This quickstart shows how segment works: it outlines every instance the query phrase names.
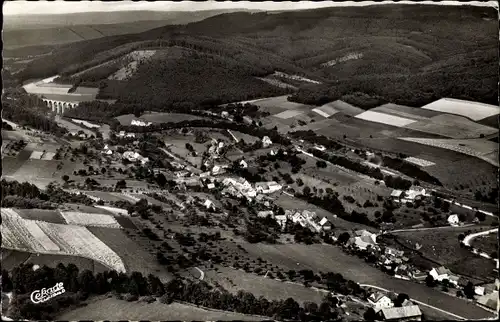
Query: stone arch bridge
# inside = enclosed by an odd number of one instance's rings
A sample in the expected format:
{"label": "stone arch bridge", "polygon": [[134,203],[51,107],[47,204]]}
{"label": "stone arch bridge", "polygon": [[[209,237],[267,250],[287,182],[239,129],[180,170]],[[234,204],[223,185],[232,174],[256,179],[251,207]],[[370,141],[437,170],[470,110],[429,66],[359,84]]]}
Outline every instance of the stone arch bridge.
{"label": "stone arch bridge", "polygon": [[52,100],[44,98],[42,98],[42,99],[53,112],[56,112],[56,114],[63,114],[67,109],[71,109],[77,107],[79,103],[75,102],[68,102],[64,101]]}

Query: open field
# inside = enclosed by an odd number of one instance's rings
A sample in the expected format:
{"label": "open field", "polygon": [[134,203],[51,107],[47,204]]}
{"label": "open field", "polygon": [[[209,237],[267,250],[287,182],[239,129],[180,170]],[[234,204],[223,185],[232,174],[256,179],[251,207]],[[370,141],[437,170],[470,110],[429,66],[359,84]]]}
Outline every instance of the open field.
{"label": "open field", "polygon": [[67,255],[75,255],[93,259],[98,261],[105,265],[118,271],[126,271],[122,260],[116,253],[85,227],[70,225],[62,225],[43,222],[39,222],[38,224],[44,233],[46,233],[61,249],[60,253]]}
{"label": "open field", "polygon": [[431,118],[414,123],[405,126],[406,128],[418,131],[425,132],[451,138],[479,138],[481,134],[485,136],[497,133],[498,129],[482,125],[462,116],[445,114],[443,114]]}
{"label": "open field", "polygon": [[421,108],[427,109],[445,113],[454,114],[464,116],[469,118],[475,121],[483,119],[500,113],[500,108],[496,106],[469,101],[448,98],[444,98],[426,105]]}
{"label": "open field", "polygon": [[385,124],[398,127],[403,127],[415,122],[416,120],[411,119],[393,115],[379,112],[372,111],[370,110],[355,116],[357,118],[373,122]]}
{"label": "open field", "polygon": [[141,115],[139,119],[148,122],[157,123],[178,122],[202,119],[204,118],[195,115],[175,113],[162,113],[150,112],[152,113],[148,113]]}
{"label": "open field", "polygon": [[63,263],[64,265],[73,264],[77,266],[80,271],[87,269],[95,273],[103,272],[110,270],[108,268],[98,262],[87,258],[76,256],[53,254],[43,254],[37,253],[35,254],[21,251],[7,250],[2,248],[2,267],[8,270],[12,269],[23,263],[32,263],[41,266],[46,265],[46,266],[55,268],[59,263]]}
{"label": "open field", "polygon": [[8,176],[13,174],[24,164],[22,163],[26,160],[21,160],[20,161],[19,156],[14,157],[8,156],[2,156],[2,176]]}
{"label": "open field", "polygon": [[71,118],[72,122],[80,124],[90,128],[100,128],[101,126],[102,125],[94,124],[84,120],[72,119]]}
{"label": "open field", "polygon": [[498,235],[496,234],[488,234],[490,235],[480,236],[475,238],[471,243],[471,245],[475,248],[479,249],[483,252],[490,254],[493,252],[498,252]]}
{"label": "open field", "polygon": [[339,111],[332,106],[332,104],[326,104],[311,110],[318,114],[322,116],[327,118],[339,112]]}
{"label": "open field", "polygon": [[66,220],[63,218],[58,210],[54,210],[32,209],[14,209],[18,215],[25,219],[41,221],[58,224],[67,224]]}
{"label": "open field", "polygon": [[436,163],[432,162],[426,160],[413,157],[409,157],[405,158],[405,161],[415,164],[421,167],[426,167],[431,166],[435,164]]}
{"label": "open field", "polygon": [[128,63],[113,74],[108,77],[108,79],[121,80],[126,80],[134,75],[137,69],[138,63],[152,57],[156,52],[156,50],[136,50],[122,57]]}
{"label": "open field", "polygon": [[304,245],[300,244],[286,245],[271,245],[257,244],[245,248],[251,255],[265,259],[274,264],[278,264],[286,269],[292,269],[297,271],[303,269],[310,269],[314,271],[332,272],[341,273],[344,278],[353,280],[362,284],[368,284],[390,289],[397,293],[407,293],[410,297],[470,319],[490,317],[490,313],[464,300],[446,295],[437,290],[431,289],[425,285],[393,278],[382,272],[378,269],[370,266],[361,259],[346,254],[335,246],[325,245]]}
{"label": "open field", "polygon": [[370,110],[372,111],[390,114],[395,116],[399,116],[415,120],[423,120],[443,114],[442,113],[430,110],[412,107],[388,103],[375,108]]}
{"label": "open field", "polygon": [[140,320],[161,321],[159,320],[196,321],[237,320],[244,321],[262,321],[263,317],[250,316],[237,313],[199,308],[195,306],[177,303],[168,304],[163,304],[158,301],[150,304],[143,302],[129,302],[112,298],[102,298],[95,301],[91,301],[87,306],[75,309],[61,314],[57,319],[74,321],[79,320],[93,320],[97,321],[104,320]]}
{"label": "open field", "polygon": [[100,240],[118,254],[123,262],[127,272],[137,271],[146,276],[150,273],[158,276],[162,280],[168,280],[172,277],[166,270],[166,268],[161,266],[153,255],[150,254],[127,236],[124,231],[120,229],[93,227],[88,227],[88,230]]}
{"label": "open field", "polygon": [[44,253],[61,251],[59,245],[55,244],[39,226],[36,221],[26,220],[19,216],[16,212],[11,209],[2,208],[2,225],[1,229],[2,235],[2,246],[9,249]]}
{"label": "open field", "polygon": [[263,296],[269,300],[285,300],[290,297],[294,298],[299,304],[306,302],[315,302],[320,304],[326,293],[308,288],[301,285],[293,284],[279,281],[272,278],[267,278],[251,273],[247,273],[242,270],[238,270],[231,268],[217,266],[217,270],[204,270],[205,274],[204,280],[211,282],[216,282],[225,289],[233,293],[237,293],[240,289],[251,293],[258,297]]}
{"label": "open field", "polygon": [[[277,114],[286,110],[292,110],[301,109],[309,106],[306,105],[288,101],[287,99],[288,95],[272,97],[267,98],[259,99],[247,102],[252,103],[250,104],[259,106],[261,111],[267,111],[272,115]],[[246,102],[239,102],[245,104]]]}
{"label": "open field", "polygon": [[74,123],[70,122],[65,119],[60,117],[61,116],[56,116],[55,120],[58,125],[67,129],[68,131],[73,132],[77,132],[82,131],[88,136],[96,136],[95,132],[94,132],[87,128],[83,126],[80,126]]}
{"label": "open field", "polygon": [[280,113],[274,115],[274,117],[276,117],[282,119],[289,119],[300,115],[305,112],[304,111],[296,110],[287,110]]}
{"label": "open field", "polygon": [[413,138],[399,138],[402,140],[408,141],[454,151],[476,157],[492,164],[498,167],[498,143],[482,139],[456,140],[452,139],[435,139]]}
{"label": "open field", "polygon": [[394,233],[398,237],[399,241],[411,248],[415,248],[416,243],[420,244],[422,247],[419,251],[426,257],[447,267],[453,272],[459,274],[470,275],[480,278],[486,278],[492,271],[495,267],[494,262],[488,259],[474,255],[467,249],[460,247],[458,237],[460,233],[467,234],[466,231],[480,231],[488,228],[464,227],[462,228],[453,228],[447,229],[420,231],[402,232]]}
{"label": "open field", "polygon": [[354,116],[362,113],[366,111],[362,109],[354,106],[345,102],[340,100],[336,100],[336,101],[329,103],[328,103],[323,106],[327,106],[334,109],[347,115]]}

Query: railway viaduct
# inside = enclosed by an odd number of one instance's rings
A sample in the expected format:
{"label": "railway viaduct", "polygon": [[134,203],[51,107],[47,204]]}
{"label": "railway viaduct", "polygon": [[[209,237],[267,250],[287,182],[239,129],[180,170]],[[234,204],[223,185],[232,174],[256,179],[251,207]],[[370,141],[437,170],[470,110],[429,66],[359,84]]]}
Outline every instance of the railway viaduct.
{"label": "railway viaduct", "polygon": [[53,112],[56,112],[56,114],[62,114],[64,113],[66,109],[71,109],[77,106],[78,106],[79,102],[70,102],[64,101],[52,100],[44,98],[42,98],[42,99]]}

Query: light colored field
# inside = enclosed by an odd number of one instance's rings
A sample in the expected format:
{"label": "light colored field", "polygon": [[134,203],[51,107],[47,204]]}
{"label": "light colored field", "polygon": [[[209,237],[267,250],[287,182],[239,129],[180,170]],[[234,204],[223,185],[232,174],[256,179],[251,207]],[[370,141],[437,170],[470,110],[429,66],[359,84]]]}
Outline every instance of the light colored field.
{"label": "light colored field", "polygon": [[329,104],[325,104],[325,105],[319,107],[312,110],[313,111],[320,115],[328,118],[329,117],[339,112],[339,111]]}
{"label": "light colored field", "polygon": [[304,111],[294,110],[287,110],[273,116],[280,118],[281,119],[287,119],[295,117],[304,113]]}
{"label": "light colored field", "polygon": [[482,134],[486,136],[499,132],[497,129],[476,123],[462,116],[446,114],[442,114],[431,118],[430,119],[421,121],[407,125],[405,128],[439,135],[452,138],[478,138]]}
{"label": "light colored field", "polygon": [[102,126],[95,124],[94,124],[84,120],[72,119],[70,119],[74,122],[85,126],[91,128],[99,128]]}
{"label": "light colored field", "polygon": [[473,156],[479,158],[492,164],[498,167],[498,143],[482,139],[457,140],[453,139],[434,139],[412,138],[399,138],[402,140],[442,148]]}
{"label": "light colored field", "polygon": [[85,227],[70,225],[64,225],[41,222],[37,224],[51,239],[57,243],[61,250],[59,253],[70,255],[82,256],[88,258],[93,259],[112,269],[114,269],[120,272],[125,272],[125,267],[119,256],[109,247],[95,236]]}
{"label": "light colored field", "polygon": [[11,210],[5,211],[2,207],[2,224],[1,228],[2,234],[2,247],[17,250],[21,250],[39,252],[48,252],[59,251],[60,248],[42,231],[35,221],[24,219]]}
{"label": "light colored field", "polygon": [[[251,104],[256,105],[262,108],[276,111],[276,108],[284,110],[301,108],[302,107],[307,106],[305,105],[288,101],[287,99],[288,95],[283,95],[285,96],[280,96],[260,99],[251,101],[249,101]],[[240,102],[244,104],[246,102]],[[273,114],[272,111],[271,114]]]}
{"label": "light colored field", "polygon": [[156,50],[137,50],[126,55],[123,59],[130,61],[127,65],[123,67],[113,74],[108,77],[108,79],[121,80],[125,80],[132,76],[136,72],[138,65],[138,63],[152,57],[156,52]]}
{"label": "light colored field", "polygon": [[61,212],[61,214],[64,218],[68,224],[72,225],[85,226],[94,226],[101,227],[116,228],[118,229],[122,227],[118,223],[113,216],[104,214],[99,214],[79,212]]}
{"label": "light colored field", "polygon": [[297,90],[298,88],[292,85],[286,83],[278,79],[271,78],[267,78],[257,77],[256,78],[269,84],[273,86],[274,86],[282,88],[289,88],[293,90]]}
{"label": "light colored field", "polygon": [[122,125],[130,125],[133,119],[134,120],[138,120],[138,118],[133,115],[135,114],[124,114],[126,115],[121,115],[117,117],[115,117],[120,123]]}
{"label": "light colored field", "polygon": [[132,203],[135,203],[139,201],[140,199],[128,193],[110,193],[116,196]]}
{"label": "light colored field", "polygon": [[196,120],[201,119],[203,118],[195,115],[176,113],[157,113],[153,112],[151,113],[143,114],[140,118],[140,120],[143,120],[149,122],[156,123],[179,122],[191,120]]}
{"label": "light colored field", "polygon": [[467,117],[475,121],[477,121],[500,113],[500,107],[476,102],[454,99],[448,98],[444,98],[426,105],[421,108],[426,109],[452,114],[455,114]]}
{"label": "light colored field", "polygon": [[326,293],[299,285],[268,278],[251,273],[247,273],[242,270],[238,270],[226,267],[217,267],[218,271],[210,270],[204,270],[205,276],[204,280],[211,282],[217,282],[225,289],[232,293],[236,293],[240,290],[246,291],[251,293],[258,297],[263,296],[269,300],[285,300],[290,297],[294,298],[298,303],[311,302],[321,303]]}
{"label": "light colored field", "polygon": [[96,205],[97,208],[100,208],[110,212],[114,214],[121,215],[129,216],[128,215],[128,211],[124,209],[113,207],[106,206]]}
{"label": "light colored field", "polygon": [[71,321],[84,320],[92,320],[96,321],[109,320],[123,320],[140,321],[138,320],[161,321],[167,320],[174,321],[223,321],[233,321],[237,320],[242,321],[259,321],[266,320],[262,317],[258,317],[231,312],[199,308],[195,306],[177,303],[168,304],[163,304],[158,301],[150,304],[142,302],[128,302],[111,298],[105,298],[89,304],[89,305],[66,312],[59,316],[57,320],[67,320]]}
{"label": "light colored field", "polygon": [[99,198],[105,201],[118,201],[127,200],[110,192],[98,191],[86,191],[85,194],[91,196]]}
{"label": "light colored field", "polygon": [[30,159],[40,160],[43,154],[43,152],[41,151],[33,151],[30,156]]}
{"label": "light colored field", "polygon": [[369,111],[365,112],[355,116],[356,118],[365,120],[373,122],[385,124],[398,127],[402,127],[417,121],[410,119],[379,112]]}
{"label": "light colored field", "polygon": [[435,164],[434,162],[428,161],[426,160],[413,157],[408,157],[404,159],[406,161],[417,165],[423,167],[431,166]]}

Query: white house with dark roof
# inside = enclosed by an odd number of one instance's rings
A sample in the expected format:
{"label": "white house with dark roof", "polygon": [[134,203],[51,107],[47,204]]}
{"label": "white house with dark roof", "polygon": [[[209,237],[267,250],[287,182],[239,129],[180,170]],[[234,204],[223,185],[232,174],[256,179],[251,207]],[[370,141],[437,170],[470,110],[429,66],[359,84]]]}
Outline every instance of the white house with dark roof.
{"label": "white house with dark roof", "polygon": [[389,308],[394,306],[394,304],[391,299],[382,293],[380,292],[376,292],[371,294],[368,298],[368,303],[372,305],[375,311],[375,312],[379,312],[381,309],[385,308]]}
{"label": "white house with dark roof", "polygon": [[451,271],[443,266],[441,266],[437,268],[433,268],[429,273],[434,279],[440,282],[441,282],[446,279],[451,283],[457,285],[458,285],[458,283],[459,277],[451,272]]}

